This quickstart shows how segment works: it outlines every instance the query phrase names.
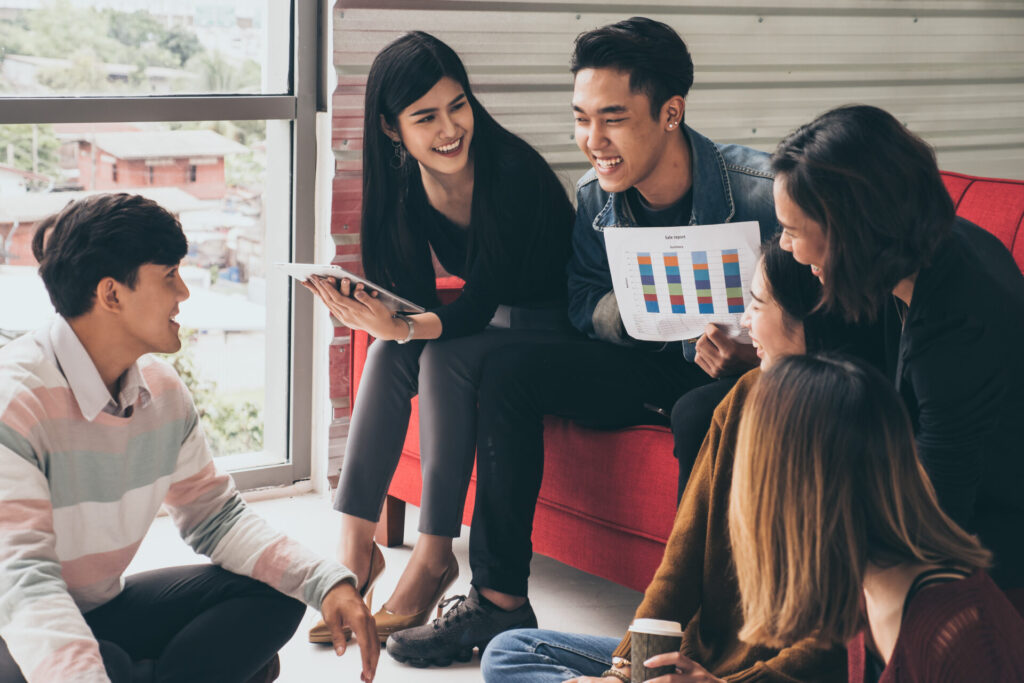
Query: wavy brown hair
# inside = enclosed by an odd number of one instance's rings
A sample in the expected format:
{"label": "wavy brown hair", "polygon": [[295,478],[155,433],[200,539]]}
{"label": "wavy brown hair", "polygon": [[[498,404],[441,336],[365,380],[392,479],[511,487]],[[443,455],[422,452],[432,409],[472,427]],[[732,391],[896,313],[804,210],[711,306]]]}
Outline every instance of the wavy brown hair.
{"label": "wavy brown hair", "polygon": [[842,314],[848,321],[874,321],[883,301],[900,281],[928,264],[938,244],[949,234],[955,217],[954,205],[943,183],[932,148],[884,110],[866,104],[835,108],[796,130],[781,142],[772,158],[772,166],[789,196],[809,218],[820,224],[827,242],[822,307]]}
{"label": "wavy brown hair", "polygon": [[907,563],[980,568],[990,565],[991,554],[941,511],[928,477],[917,460],[909,417],[891,385],[879,372],[860,362],[828,355],[785,357],[764,374],[748,400],[740,423],[730,499],[729,525],[745,623],[739,637],[748,642],[781,647],[813,635],[825,643],[844,643],[863,628],[861,601],[864,572],[869,562],[882,568]]}

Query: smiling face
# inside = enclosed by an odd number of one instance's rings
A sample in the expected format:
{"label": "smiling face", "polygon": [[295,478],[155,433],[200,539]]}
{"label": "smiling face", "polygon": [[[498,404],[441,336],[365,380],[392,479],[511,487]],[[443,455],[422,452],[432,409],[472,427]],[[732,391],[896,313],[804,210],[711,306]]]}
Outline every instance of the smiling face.
{"label": "smiling face", "polygon": [[121,328],[118,332],[124,344],[140,356],[147,353],[173,353],[181,348],[179,333],[180,325],[173,319],[178,315],[180,303],[189,297],[189,291],[182,279],[177,265],[171,266],[152,264],[144,264],[139,267],[134,289],[119,283],[117,295],[120,305],[118,320]]}
{"label": "smiling face", "polygon": [[407,152],[425,169],[435,173],[449,175],[459,173],[467,166],[474,127],[474,118],[471,106],[461,85],[451,77],[443,77],[427,93],[400,112],[397,118],[397,131],[389,129],[385,122],[381,122],[386,134],[393,138],[399,136]]}
{"label": "smiling face", "polygon": [[762,261],[756,270],[751,283],[751,303],[741,318],[741,325],[748,330],[759,358],[761,370],[766,370],[776,361],[786,356],[804,354],[806,347],[802,323],[788,319],[782,308],[772,296],[767,285]]}
{"label": "smiling face", "polygon": [[681,97],[673,98],[666,102],[658,119],[651,117],[651,102],[648,95],[631,91],[629,73],[609,68],[587,68],[576,73],[572,106],[575,117],[575,140],[596,171],[601,188],[608,192],[621,192],[635,186],[650,202],[658,193],[656,188],[666,182],[666,176],[678,176],[678,171],[672,173],[672,161],[665,153],[671,136],[682,135],[678,129],[684,104]]}
{"label": "smiling face", "polygon": [[784,176],[779,176],[774,180],[773,191],[775,208],[778,221],[782,229],[780,236],[780,247],[793,254],[794,259],[799,263],[810,266],[813,274],[823,283],[827,272],[827,241],[821,225],[809,217],[792,199],[786,190]]}

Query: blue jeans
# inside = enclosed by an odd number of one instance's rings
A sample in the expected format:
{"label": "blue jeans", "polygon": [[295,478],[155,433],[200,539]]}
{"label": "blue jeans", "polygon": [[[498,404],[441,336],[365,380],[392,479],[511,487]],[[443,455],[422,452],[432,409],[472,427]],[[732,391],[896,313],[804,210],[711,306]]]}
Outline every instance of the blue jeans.
{"label": "blue jeans", "polygon": [[579,676],[598,676],[611,667],[611,656],[621,639],[536,629],[519,629],[505,632],[491,640],[484,653],[481,666],[484,680],[493,683],[560,683]]}

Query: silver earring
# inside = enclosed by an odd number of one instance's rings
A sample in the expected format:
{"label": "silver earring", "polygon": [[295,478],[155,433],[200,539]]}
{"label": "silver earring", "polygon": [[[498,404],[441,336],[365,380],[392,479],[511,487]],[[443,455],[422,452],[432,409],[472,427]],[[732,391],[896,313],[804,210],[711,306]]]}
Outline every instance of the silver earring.
{"label": "silver earring", "polygon": [[392,139],[393,153],[393,157],[390,162],[391,167],[397,170],[402,168],[405,164],[406,158],[406,151],[401,141],[397,139]]}

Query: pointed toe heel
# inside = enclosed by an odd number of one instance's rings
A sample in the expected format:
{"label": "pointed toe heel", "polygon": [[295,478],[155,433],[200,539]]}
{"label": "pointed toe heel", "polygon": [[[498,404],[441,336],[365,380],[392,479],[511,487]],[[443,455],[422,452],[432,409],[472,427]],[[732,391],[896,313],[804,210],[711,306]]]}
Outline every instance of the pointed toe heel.
{"label": "pointed toe heel", "polygon": [[[368,579],[359,592],[372,613],[372,601],[375,584],[385,570],[386,565],[384,556],[379,546],[375,542],[372,547]],[[308,632],[308,639],[309,643],[329,644],[333,642],[330,631],[324,620],[320,619]],[[344,627],[343,632],[346,641],[351,640],[351,629]]]}
{"label": "pointed toe heel", "polygon": [[430,599],[426,608],[413,614],[402,615],[390,611],[383,607],[374,615],[381,644],[385,643],[390,635],[396,632],[426,624],[434,610],[442,601],[445,594],[451,587],[459,576],[459,570],[457,561],[452,561],[442,576],[434,595]]}

